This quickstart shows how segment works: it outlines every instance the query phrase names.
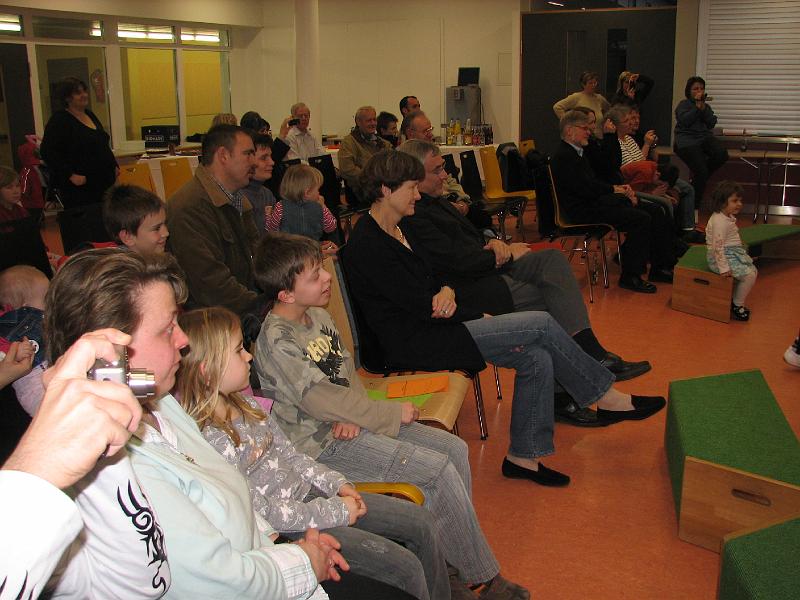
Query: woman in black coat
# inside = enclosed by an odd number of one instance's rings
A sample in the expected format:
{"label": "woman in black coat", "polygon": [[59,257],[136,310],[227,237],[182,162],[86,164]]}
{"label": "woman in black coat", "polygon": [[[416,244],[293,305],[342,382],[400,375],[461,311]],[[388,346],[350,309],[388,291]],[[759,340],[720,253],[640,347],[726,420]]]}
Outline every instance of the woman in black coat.
{"label": "woman in black coat", "polygon": [[59,189],[65,209],[101,203],[103,194],[115,181],[119,172],[118,165],[110,146],[110,137],[95,114],[89,108],[89,92],[85,83],[74,77],[69,77],[59,82],[57,93],[63,108],[52,115],[46,126],[41,147],[41,154],[51,174],[50,184]]}

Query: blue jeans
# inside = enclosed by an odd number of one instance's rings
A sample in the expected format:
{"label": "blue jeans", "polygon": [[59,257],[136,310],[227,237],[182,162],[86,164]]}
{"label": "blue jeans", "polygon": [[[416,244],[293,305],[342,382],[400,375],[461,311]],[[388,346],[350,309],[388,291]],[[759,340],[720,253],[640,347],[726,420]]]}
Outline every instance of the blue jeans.
{"label": "blue jeans", "polygon": [[502,315],[464,322],[486,361],[500,366],[516,369],[512,408],[509,454],[522,458],[539,458],[553,453],[553,427],[554,415],[553,396],[554,378],[579,405],[585,408],[600,399],[610,388],[614,380],[613,374],[584,352],[548,313],[529,311]]}
{"label": "blue jeans", "polygon": [[694,229],[695,224],[695,192],[693,186],[684,180],[677,179],[674,187],[678,190],[680,199],[676,218],[681,229],[686,230],[690,230]]}
{"label": "blue jeans", "polygon": [[[411,502],[377,494],[363,493],[362,497],[367,506],[367,514],[351,526],[336,527],[326,530],[340,542],[342,555],[346,558],[353,573],[379,581],[404,591],[421,600],[450,600],[450,590],[447,566],[439,539],[434,532],[433,518],[427,510]],[[283,534],[292,539],[300,539],[304,533]],[[317,497],[312,489],[306,501]]]}
{"label": "blue jeans", "polygon": [[425,497],[424,506],[432,515],[435,535],[439,538],[446,562],[457,568],[463,581],[470,583],[486,582],[499,573],[499,566],[479,525],[471,499],[471,477],[467,447],[463,440],[447,432],[417,423],[401,426],[397,439],[363,430],[353,440],[335,440],[317,457],[317,461],[343,474],[351,481],[407,482],[419,486]]}

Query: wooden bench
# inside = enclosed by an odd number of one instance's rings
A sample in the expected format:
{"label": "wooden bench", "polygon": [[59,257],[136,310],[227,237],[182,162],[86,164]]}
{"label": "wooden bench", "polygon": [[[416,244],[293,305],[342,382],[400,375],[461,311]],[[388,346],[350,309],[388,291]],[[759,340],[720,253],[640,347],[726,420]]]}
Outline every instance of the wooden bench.
{"label": "wooden bench", "polygon": [[758,527],[775,520],[800,512],[800,444],[759,370],[671,382],[665,432],[665,447],[679,525],[679,538],[719,553],[724,535],[746,528]]}
{"label": "wooden bench", "polygon": [[787,599],[800,597],[800,570],[797,566],[800,562],[800,515],[795,516],[756,530],[745,530],[725,536],[724,546],[721,553],[718,592],[718,600],[736,600]]}

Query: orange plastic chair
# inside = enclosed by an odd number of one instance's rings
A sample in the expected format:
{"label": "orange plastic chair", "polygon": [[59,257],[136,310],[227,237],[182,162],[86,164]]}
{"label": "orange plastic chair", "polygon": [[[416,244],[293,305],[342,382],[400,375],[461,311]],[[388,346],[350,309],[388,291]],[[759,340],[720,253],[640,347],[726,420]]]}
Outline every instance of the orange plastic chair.
{"label": "orange plastic chair", "polygon": [[131,185],[135,185],[150,191],[151,193],[157,193],[152,179],[149,166],[145,163],[136,163],[120,167],[120,174],[116,183]]}
{"label": "orange plastic chair", "polygon": [[179,158],[162,160],[160,164],[164,188],[164,198],[168,199],[179,189],[193,177],[189,158],[183,157]]}

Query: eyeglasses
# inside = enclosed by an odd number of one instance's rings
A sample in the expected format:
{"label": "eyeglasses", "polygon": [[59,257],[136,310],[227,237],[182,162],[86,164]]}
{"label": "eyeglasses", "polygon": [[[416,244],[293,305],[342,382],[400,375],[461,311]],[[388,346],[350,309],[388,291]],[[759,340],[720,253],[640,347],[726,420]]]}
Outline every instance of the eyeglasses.
{"label": "eyeglasses", "polygon": [[[431,133],[434,131],[434,127],[432,126],[429,127],[421,131],[421,133]],[[415,128],[414,131],[417,131]]]}

